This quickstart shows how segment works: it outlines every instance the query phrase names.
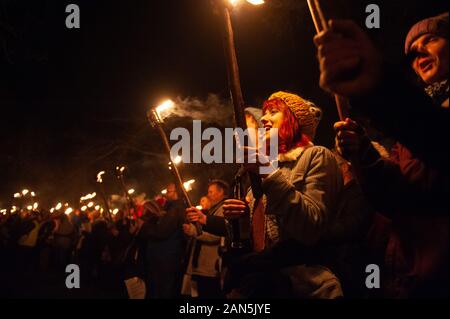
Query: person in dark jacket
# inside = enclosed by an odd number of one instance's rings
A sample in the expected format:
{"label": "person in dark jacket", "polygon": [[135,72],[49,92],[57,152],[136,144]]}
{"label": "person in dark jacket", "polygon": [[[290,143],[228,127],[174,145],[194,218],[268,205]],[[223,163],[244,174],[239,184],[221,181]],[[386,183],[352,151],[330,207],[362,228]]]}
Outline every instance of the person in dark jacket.
{"label": "person in dark jacket", "polygon": [[[449,65],[448,22],[450,16],[446,13],[418,22],[410,31],[405,42],[405,52],[425,92],[407,81],[404,71],[392,66],[383,65],[382,60],[365,33],[351,21],[334,21],[330,23],[330,30],[319,34],[314,40],[318,47],[321,70],[321,85],[325,90],[348,97],[355,112],[368,118],[376,128],[388,134],[397,141],[390,153],[390,158],[384,158],[376,151],[362,126],[350,119],[335,124],[337,147],[341,154],[351,161],[365,194],[375,208],[392,220],[382,270],[383,297],[402,298],[413,298],[448,297],[448,254],[449,250],[448,217],[449,176],[448,171],[448,75]],[[350,72],[354,74],[352,78],[342,76]]]}
{"label": "person in dark jacket", "polygon": [[152,219],[145,221],[138,219],[139,239],[145,241],[146,245],[145,257],[146,261],[147,277],[147,293],[149,298],[154,299],[169,299],[178,297],[181,289],[182,267],[182,262],[184,255],[185,240],[182,227],[185,220],[185,207],[183,202],[179,197],[175,184],[171,184],[167,186],[166,202],[160,217],[156,219]]}
{"label": "person in dark jacket", "polygon": [[[204,231],[200,235],[196,234],[195,227],[191,224],[184,224],[183,227],[185,234],[193,239],[193,243],[191,248],[188,267],[183,282],[183,293],[192,297],[207,298],[221,298],[220,271],[219,266],[221,261],[219,254],[219,247],[224,238]],[[212,180],[208,186],[208,201],[212,207],[200,210],[194,206],[185,210],[189,215],[192,212],[205,216],[210,216],[223,217],[223,210],[222,206],[225,199],[228,197],[229,187],[227,183],[221,180]]]}

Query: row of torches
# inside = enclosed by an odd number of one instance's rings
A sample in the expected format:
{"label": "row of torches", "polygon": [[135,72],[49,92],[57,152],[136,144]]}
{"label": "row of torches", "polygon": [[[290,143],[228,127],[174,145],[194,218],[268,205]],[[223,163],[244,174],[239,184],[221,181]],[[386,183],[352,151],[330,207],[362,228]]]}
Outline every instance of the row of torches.
{"label": "row of torches", "polygon": [[[167,137],[163,128],[163,122],[170,112],[169,112],[175,105],[174,101],[169,100],[148,112],[148,118],[153,127],[157,128],[165,145],[170,157],[170,148]],[[169,163],[169,169],[174,173],[178,187],[188,205],[193,206],[187,193],[192,189],[192,185],[196,180],[192,180],[183,183],[179,172],[177,166],[181,161],[181,157],[178,156]],[[327,29],[327,25],[322,11],[320,7],[319,0],[307,0],[308,4],[317,32]],[[341,118],[346,104],[340,97],[336,97],[339,113]],[[103,210],[100,205],[95,205],[92,201],[81,207],[81,211],[85,211],[93,207],[97,210]],[[14,194],[14,198],[20,198],[25,196],[29,193],[34,198],[36,194],[25,189],[20,193]],[[234,8],[243,1],[243,0],[223,0],[225,4],[227,2]],[[261,5],[266,2],[263,0],[244,0],[252,5]],[[96,192],[82,197],[80,202],[93,199],[96,195]],[[102,177],[106,171],[101,171],[97,176],[97,183],[102,184]],[[36,202],[32,205],[27,206],[27,210],[36,210],[40,205]],[[58,211],[63,207],[62,203],[58,203],[55,207],[50,210],[51,212]],[[65,214],[69,215],[73,212],[72,208],[65,204]],[[119,211],[117,208],[109,211],[115,215]],[[15,212],[19,209],[13,205],[11,213]],[[127,194],[131,195],[135,192],[134,189],[130,189]],[[117,168],[121,174],[126,167]],[[6,215],[7,210],[3,209],[0,212]],[[166,194],[168,190],[164,190],[160,193]],[[105,203],[106,207],[109,204]],[[173,167],[171,163],[175,164]]]}
{"label": "row of torches", "polygon": [[[149,114],[149,119],[152,123],[152,125],[162,125],[165,118],[169,116],[171,108],[174,108],[175,104],[172,100],[168,100],[155,108],[150,110]],[[94,192],[81,197],[80,200],[80,204],[90,200],[87,204],[80,207],[83,212],[93,208],[97,211],[103,213],[104,209],[100,205],[96,205],[92,200],[98,195]],[[186,193],[192,190],[192,186],[196,181],[192,179],[185,182],[180,181],[178,186],[182,189],[183,194],[187,202],[187,203],[191,203]],[[59,211],[64,208],[65,215],[69,215],[75,210],[67,204],[60,203],[50,209],[50,213],[54,213],[55,211]],[[177,156],[168,163],[170,171],[175,171],[180,177],[177,167],[182,161],[182,156]],[[26,198],[28,195],[35,199],[36,193],[27,189],[25,189],[20,192],[14,194],[14,199]],[[101,171],[97,174],[97,178],[96,180],[98,184],[103,184],[103,177],[106,173],[106,171]],[[25,208],[30,211],[37,210],[40,206],[36,201],[33,205],[29,205]],[[116,167],[116,171],[121,174],[125,171],[125,166],[120,167]],[[17,206],[12,206],[10,212],[14,213],[20,210]],[[118,214],[119,209],[115,208],[109,211],[114,215]],[[128,195],[131,195],[135,193],[135,189],[128,189]],[[167,137],[162,129],[160,132],[163,139],[167,139]],[[6,215],[8,211],[7,209],[1,209],[0,213]],[[161,191],[162,196],[163,195],[167,194],[167,189]],[[170,159],[170,151],[168,148],[169,156]]]}
{"label": "row of torches", "polygon": [[[80,198],[80,202],[84,205],[80,207],[80,211],[85,212],[93,209],[102,213],[105,210],[100,205],[96,204],[93,200],[98,194],[94,192],[83,196]],[[60,202],[50,209],[50,213],[63,210],[66,215],[70,215],[74,210],[68,203],[62,204],[64,203]],[[36,194],[25,189],[22,192],[13,194],[15,199],[21,198],[25,198],[26,194],[30,194],[32,198],[36,198]],[[35,201],[32,205],[28,205],[24,208],[29,211],[35,211],[39,209],[39,203]],[[195,180],[190,180],[184,183],[184,187],[188,192],[192,190],[192,186],[195,182]],[[9,212],[13,214],[22,210],[22,209],[14,205],[9,210]],[[116,216],[119,211],[118,207],[114,209],[111,209],[111,213]],[[132,195],[136,193],[135,189],[129,189],[127,194]],[[6,215],[8,212],[8,209],[1,209],[0,214]],[[181,157],[174,160],[174,164],[179,164],[181,161]],[[160,191],[163,195],[167,194],[167,189]],[[89,202],[85,204],[88,200]]]}

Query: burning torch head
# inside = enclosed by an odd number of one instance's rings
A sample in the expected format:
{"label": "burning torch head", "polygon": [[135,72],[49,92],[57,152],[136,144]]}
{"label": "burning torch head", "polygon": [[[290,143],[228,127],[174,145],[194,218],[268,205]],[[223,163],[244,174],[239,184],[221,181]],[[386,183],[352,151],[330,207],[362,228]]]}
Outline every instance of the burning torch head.
{"label": "burning torch head", "polygon": [[159,124],[162,124],[164,120],[168,115],[171,108],[172,109],[175,105],[175,104],[172,100],[168,100],[166,101],[155,108],[151,109],[147,114],[149,120],[153,126],[155,126]]}
{"label": "burning torch head", "polygon": [[[246,0],[246,2],[255,6],[261,5],[265,3],[265,1],[263,0]],[[236,7],[241,1],[242,0],[227,0],[232,7]]]}
{"label": "burning torch head", "polygon": [[103,181],[102,177],[106,172],[104,171],[102,171],[98,173],[97,176],[97,181],[98,183],[102,183]]}
{"label": "burning torch head", "polygon": [[116,177],[120,179],[123,177],[123,174],[126,169],[126,167],[124,166],[116,166]]}

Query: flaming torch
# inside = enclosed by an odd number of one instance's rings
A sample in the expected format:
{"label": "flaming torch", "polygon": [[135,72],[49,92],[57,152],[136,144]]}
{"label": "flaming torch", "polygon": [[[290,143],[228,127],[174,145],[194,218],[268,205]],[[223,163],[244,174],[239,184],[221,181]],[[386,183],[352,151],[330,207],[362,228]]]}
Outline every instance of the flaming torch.
{"label": "flaming torch", "polygon": [[104,171],[100,171],[97,175],[97,183],[98,183],[101,196],[104,202],[105,207],[106,211],[107,212],[105,217],[110,221],[112,221],[111,212],[110,214],[109,204],[106,195],[104,187],[103,182],[102,176],[107,172]]}
{"label": "flaming torch", "polygon": [[[175,103],[171,100],[167,100],[167,101],[155,108],[152,108],[147,114],[148,119],[151,125],[158,130],[159,133],[171,162],[175,163],[179,161],[171,158],[171,147],[168,139],[163,127],[163,123],[164,118],[168,116],[168,111],[174,107]],[[189,207],[193,207],[192,202],[185,187],[184,183],[178,168],[177,165],[173,165],[171,170],[173,173],[179,190],[182,194],[186,203]],[[202,234],[201,225],[198,222],[194,224],[198,235]]]}
{"label": "flaming torch", "polygon": [[[220,0],[219,5],[223,26],[223,42],[225,50],[229,86],[234,109],[234,116],[235,126],[243,129],[244,130],[247,128],[244,109],[245,105],[241,86],[238,61],[236,51],[233,26],[231,16],[232,10],[243,0]],[[249,173],[253,193],[256,199],[262,198],[261,178],[256,174]],[[261,5],[265,3],[263,0],[247,0],[245,1],[253,5]],[[240,182],[242,176],[236,176],[236,183]],[[242,194],[239,198],[240,200],[245,196]]]}
{"label": "flaming torch", "polygon": [[[244,109],[244,101],[241,87],[239,69],[236,51],[233,26],[231,16],[231,11],[243,0],[221,0],[221,9],[220,7],[223,23],[223,40],[227,62],[227,66],[229,85],[235,113],[235,125],[244,129],[246,128]],[[261,5],[265,3],[263,0],[247,0],[245,1],[253,5]]]}
{"label": "flaming torch", "polygon": [[[321,8],[319,0],[307,0],[308,5],[314,25],[318,34],[323,31],[327,31],[329,28],[323,12]],[[349,103],[347,99],[339,95],[335,94],[335,101],[337,108],[340,120],[345,122],[345,119],[349,117]]]}
{"label": "flaming torch", "polygon": [[126,200],[126,204],[128,215],[130,218],[132,209],[134,209],[134,211],[136,211],[135,206],[133,199],[131,195],[134,193],[134,188],[132,191],[127,189],[124,178],[124,172],[126,168],[125,166],[117,166],[116,169],[116,177],[118,178],[121,188],[123,192],[123,195]]}
{"label": "flaming torch", "polygon": [[[219,0],[218,3],[223,25],[223,41],[227,65],[227,70],[229,86],[234,109],[234,116],[235,126],[244,130],[247,128],[244,111],[245,105],[241,87],[238,62],[234,37],[234,33],[231,16],[232,10],[243,0]],[[244,238],[241,237],[239,219],[231,219],[230,222],[233,232],[231,247],[239,249],[244,247]],[[249,176],[254,197],[258,200],[263,196],[261,182],[261,178],[256,173],[249,173]],[[242,166],[235,178],[234,187],[234,194],[237,199],[244,200],[245,196],[242,184],[243,174],[244,170]],[[252,5],[261,5],[265,3],[263,0],[245,0]]]}

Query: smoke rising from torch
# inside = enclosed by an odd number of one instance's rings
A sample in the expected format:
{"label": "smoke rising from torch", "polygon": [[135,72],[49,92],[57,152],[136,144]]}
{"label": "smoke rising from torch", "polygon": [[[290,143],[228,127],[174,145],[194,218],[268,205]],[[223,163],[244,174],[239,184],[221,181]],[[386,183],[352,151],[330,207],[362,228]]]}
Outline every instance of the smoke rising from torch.
{"label": "smoke rising from torch", "polygon": [[214,94],[209,94],[205,101],[197,98],[190,98],[190,97],[183,99],[179,97],[174,101],[174,105],[170,110],[170,112],[160,114],[163,120],[168,117],[172,117],[191,118],[196,120],[200,120],[206,123],[225,125],[231,125],[233,120],[233,109],[230,102],[221,100],[219,96]]}

